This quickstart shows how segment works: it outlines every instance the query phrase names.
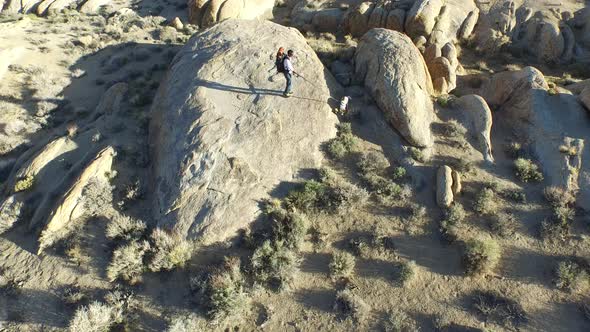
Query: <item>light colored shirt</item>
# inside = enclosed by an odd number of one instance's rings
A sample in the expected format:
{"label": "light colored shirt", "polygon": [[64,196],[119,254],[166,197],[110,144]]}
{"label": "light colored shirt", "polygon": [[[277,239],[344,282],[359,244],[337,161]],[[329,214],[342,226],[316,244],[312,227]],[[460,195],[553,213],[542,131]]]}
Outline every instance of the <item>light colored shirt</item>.
{"label": "light colored shirt", "polygon": [[291,60],[287,56],[284,60],[284,68],[286,72],[290,73],[294,71],[294,69]]}

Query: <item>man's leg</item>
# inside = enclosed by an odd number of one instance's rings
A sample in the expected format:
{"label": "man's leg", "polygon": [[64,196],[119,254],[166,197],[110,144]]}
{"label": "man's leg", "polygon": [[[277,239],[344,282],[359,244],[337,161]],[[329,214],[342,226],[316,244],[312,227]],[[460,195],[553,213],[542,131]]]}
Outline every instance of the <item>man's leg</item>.
{"label": "man's leg", "polygon": [[286,95],[288,95],[292,93],[292,74],[287,72],[285,72],[286,83],[286,87],[284,93]]}

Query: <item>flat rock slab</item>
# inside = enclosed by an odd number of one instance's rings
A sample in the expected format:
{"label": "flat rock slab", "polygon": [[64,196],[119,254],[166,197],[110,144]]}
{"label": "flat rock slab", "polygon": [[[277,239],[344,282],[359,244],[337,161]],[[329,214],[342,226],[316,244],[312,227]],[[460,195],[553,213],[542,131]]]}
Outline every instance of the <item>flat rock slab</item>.
{"label": "flat rock slab", "polygon": [[[269,22],[231,19],[223,22],[193,37],[174,59],[167,77],[161,85],[153,105],[150,141],[153,163],[154,209],[161,226],[171,228],[205,244],[226,240],[254,221],[259,213],[259,201],[283,183],[297,180],[303,170],[320,166],[323,158],[319,145],[335,136],[337,120],[329,105],[330,87],[338,86],[298,31]],[[294,96],[285,99],[282,94],[285,84],[282,74],[275,75],[274,60],[270,57],[281,46],[296,51],[295,68],[306,79],[294,78]]]}

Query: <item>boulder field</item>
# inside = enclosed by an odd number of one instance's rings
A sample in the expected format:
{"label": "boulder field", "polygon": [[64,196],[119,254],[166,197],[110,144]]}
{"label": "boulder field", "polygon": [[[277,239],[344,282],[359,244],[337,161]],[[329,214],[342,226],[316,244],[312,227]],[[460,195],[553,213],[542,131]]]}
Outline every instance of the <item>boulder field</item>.
{"label": "boulder field", "polygon": [[[331,89],[338,85],[297,30],[264,21],[229,19],[194,36],[176,56],[166,78],[162,83],[154,101],[150,135],[150,144],[153,166],[153,193],[155,216],[163,226],[207,244],[228,239],[255,220],[259,213],[259,202],[281,186],[300,178],[303,170],[320,166],[323,156],[319,145],[335,136],[338,120],[328,103]],[[285,81],[281,74],[275,75],[274,54],[280,46],[296,50],[295,69],[306,79],[294,78],[294,96],[287,98],[282,97]]]}

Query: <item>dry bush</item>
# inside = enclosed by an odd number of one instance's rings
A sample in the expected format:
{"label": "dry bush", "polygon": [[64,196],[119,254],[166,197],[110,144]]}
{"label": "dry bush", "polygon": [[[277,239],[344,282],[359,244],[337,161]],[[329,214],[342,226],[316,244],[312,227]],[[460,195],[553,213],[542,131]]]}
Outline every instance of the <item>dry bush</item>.
{"label": "dry bush", "polygon": [[86,292],[78,287],[72,286],[74,287],[69,287],[63,290],[63,293],[61,294],[61,298],[66,304],[71,305],[77,305],[87,300],[87,296]]}
{"label": "dry bush", "polygon": [[544,189],[544,197],[552,206],[557,207],[569,206],[575,203],[576,198],[574,194],[570,191],[564,188],[555,186],[551,186]]}
{"label": "dry bush", "polygon": [[210,318],[217,322],[232,320],[238,320],[249,310],[250,304],[249,299],[244,289],[244,281],[240,269],[240,265],[239,258],[234,257],[232,258],[227,258],[221,268],[211,274],[207,283],[206,295],[208,300],[208,314]]}
{"label": "dry bush", "polygon": [[98,302],[92,302],[89,306],[85,306],[77,310],[69,325],[69,330],[72,332],[78,332],[82,331],[87,332],[108,332],[114,324],[113,318],[114,314],[114,310],[111,306]]}
{"label": "dry bush", "polygon": [[555,283],[558,288],[563,290],[567,290],[573,293],[581,293],[587,290],[590,283],[590,277],[584,267],[576,262],[571,260],[563,261],[559,263],[555,271]]}
{"label": "dry bush", "polygon": [[416,161],[422,163],[426,162],[426,158],[423,151],[421,149],[414,147],[410,147],[408,150],[411,158]]}
{"label": "dry bush", "polygon": [[345,289],[340,291],[336,295],[336,299],[334,305],[334,310],[344,319],[348,318],[352,318],[356,323],[361,323],[365,321],[368,317],[370,313],[370,308],[361,297],[354,293],[349,289]]}
{"label": "dry bush", "polygon": [[330,276],[334,281],[341,280],[345,280],[349,279],[354,275],[355,263],[355,257],[347,252],[337,252],[332,255],[332,259],[329,265],[330,272]]}
{"label": "dry bush", "polygon": [[134,241],[119,247],[114,251],[112,259],[107,269],[107,276],[110,282],[120,279],[129,282],[130,284],[134,284],[140,281],[141,275],[145,269],[144,258],[145,254],[149,251],[150,247],[149,243],[146,241]]}
{"label": "dry bush", "polygon": [[189,332],[200,331],[201,329],[198,322],[196,318],[191,316],[182,317],[174,317],[169,324],[165,332]]}
{"label": "dry bush", "polygon": [[411,235],[415,235],[420,233],[424,226],[428,221],[428,216],[426,207],[415,203],[410,203],[409,206],[410,213],[409,217],[404,219],[404,229],[407,233]]}
{"label": "dry bush", "polygon": [[539,167],[531,160],[522,158],[519,158],[514,161],[514,168],[517,176],[521,181],[526,183],[529,182],[538,182],[543,181],[544,178],[542,173],[539,171]]}
{"label": "dry bush", "polygon": [[475,201],[473,207],[474,211],[481,215],[488,214],[492,214],[496,212],[497,208],[497,201],[495,192],[489,188],[483,188],[476,196]]}
{"label": "dry bush", "polygon": [[515,215],[504,213],[500,213],[500,214],[492,216],[491,225],[490,225],[493,232],[499,236],[504,238],[508,238],[512,237],[516,233],[518,226],[518,222],[514,216]]}
{"label": "dry bush", "polygon": [[[389,175],[387,171],[390,166],[389,162],[382,152],[376,151],[370,151],[361,155],[357,163],[357,167],[359,171],[359,175],[373,192],[374,192],[381,201],[388,202],[392,200],[401,198],[401,196],[405,194],[404,189],[390,178],[388,178]],[[391,177],[399,178],[400,172],[405,173],[405,168],[403,172],[398,170],[398,174],[391,174]]]}
{"label": "dry bush", "polygon": [[163,270],[171,270],[180,267],[184,267],[186,263],[191,258],[193,250],[193,244],[180,235],[176,234],[171,234],[159,228],[153,231],[150,237],[152,244],[152,248],[151,252],[152,256],[148,266],[151,271],[155,272]]}
{"label": "dry bush", "polygon": [[466,216],[466,212],[461,204],[456,202],[444,211],[444,218],[440,224],[440,230],[442,234],[448,241],[453,242],[457,240],[459,235],[458,231],[463,225]]}
{"label": "dry bush", "polygon": [[363,154],[358,161],[357,166],[361,174],[375,173],[379,173],[381,172],[390,166],[389,162],[382,152],[374,151],[370,151]]}
{"label": "dry bush", "polygon": [[521,143],[516,142],[512,142],[507,145],[506,144],[505,150],[509,157],[513,159],[515,159],[519,158],[523,156],[524,152],[523,148]]}
{"label": "dry bush", "polygon": [[456,138],[464,137],[467,133],[467,129],[460,123],[457,120],[453,119],[449,121],[448,121],[445,126],[445,135]]}
{"label": "dry bush", "polygon": [[473,300],[473,307],[488,321],[494,322],[501,325],[506,328],[519,330],[518,326],[527,321],[526,314],[522,306],[515,301],[507,298],[495,292],[475,292]]}
{"label": "dry bush", "polygon": [[464,261],[467,274],[472,275],[484,275],[492,272],[499,262],[501,255],[501,249],[498,243],[491,239],[473,239],[466,242],[463,260]]}
{"label": "dry bush", "polygon": [[255,250],[251,258],[251,271],[256,282],[280,291],[288,289],[292,283],[297,272],[300,259],[296,252],[290,249],[280,242],[273,242],[268,240]]}
{"label": "dry bush", "polygon": [[415,320],[413,319],[403,311],[397,309],[393,309],[387,313],[387,317],[383,324],[383,330],[386,332],[417,332],[420,330]]}
{"label": "dry bush", "polygon": [[106,236],[111,239],[123,240],[130,241],[128,240],[138,239],[142,236],[146,229],[146,225],[143,221],[136,219],[132,218],[128,216],[117,215],[111,220],[107,226],[106,231]]}

